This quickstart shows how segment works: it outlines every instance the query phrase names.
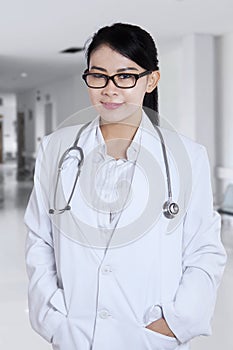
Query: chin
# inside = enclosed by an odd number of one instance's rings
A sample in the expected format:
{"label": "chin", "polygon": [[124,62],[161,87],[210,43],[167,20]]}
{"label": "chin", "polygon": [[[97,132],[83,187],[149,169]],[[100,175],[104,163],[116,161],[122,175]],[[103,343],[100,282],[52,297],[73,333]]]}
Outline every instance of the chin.
{"label": "chin", "polygon": [[127,121],[127,119],[132,118],[134,114],[136,114],[139,110],[139,106],[134,106],[127,106],[127,108],[120,108],[116,110],[112,110],[110,111],[103,108],[98,108],[98,111],[101,117],[101,119],[108,123],[112,123],[123,122],[124,120]]}

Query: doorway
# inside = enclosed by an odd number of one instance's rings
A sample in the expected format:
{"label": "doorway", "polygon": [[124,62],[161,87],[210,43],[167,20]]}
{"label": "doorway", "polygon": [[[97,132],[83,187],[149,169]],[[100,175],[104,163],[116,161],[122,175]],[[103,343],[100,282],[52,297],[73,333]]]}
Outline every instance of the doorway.
{"label": "doorway", "polygon": [[17,115],[17,161],[17,177],[19,180],[23,178],[24,174],[25,160],[24,154],[25,146],[25,117],[23,112],[19,112]]}
{"label": "doorway", "polygon": [[3,123],[1,119],[0,122],[0,163],[3,163]]}
{"label": "doorway", "polygon": [[52,103],[46,103],[45,106],[44,114],[45,116],[45,135],[46,135],[50,134],[53,130],[52,116],[53,112],[53,107]]}

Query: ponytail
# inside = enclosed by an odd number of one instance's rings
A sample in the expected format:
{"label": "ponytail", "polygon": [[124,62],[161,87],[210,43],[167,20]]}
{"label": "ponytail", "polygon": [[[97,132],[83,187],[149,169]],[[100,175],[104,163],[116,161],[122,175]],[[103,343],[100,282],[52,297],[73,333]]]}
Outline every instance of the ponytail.
{"label": "ponytail", "polygon": [[143,102],[143,108],[145,112],[150,119],[152,123],[158,126],[159,126],[159,120],[158,101],[158,87],[157,87],[150,93],[146,93]]}

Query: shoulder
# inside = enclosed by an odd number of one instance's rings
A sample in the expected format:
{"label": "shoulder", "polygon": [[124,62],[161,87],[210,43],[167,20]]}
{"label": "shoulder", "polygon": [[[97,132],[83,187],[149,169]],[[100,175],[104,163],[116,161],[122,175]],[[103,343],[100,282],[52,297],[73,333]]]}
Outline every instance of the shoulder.
{"label": "shoulder", "polygon": [[[178,132],[172,127],[167,123],[163,125],[159,126],[154,126],[147,115],[144,115],[143,120],[143,124],[144,128],[147,132],[158,140],[164,142],[167,151],[172,155],[182,154],[186,154],[191,161],[198,157],[202,154],[206,153],[205,147],[201,144]],[[160,133],[163,140],[161,140],[158,136]],[[156,133],[156,129],[158,129],[157,131]]]}
{"label": "shoulder", "polygon": [[160,128],[162,134],[164,138],[165,145],[168,155],[175,163],[179,173],[184,175],[183,181],[187,181],[187,184],[189,187],[190,181],[194,182],[201,177],[207,176],[209,179],[210,169],[209,160],[207,151],[205,146],[197,142],[182,134],[172,130],[168,129]]}
{"label": "shoulder", "polygon": [[50,144],[57,144],[65,142],[72,143],[72,142],[79,130],[85,124],[82,124],[78,125],[61,128],[56,130],[50,134],[43,137],[42,141],[42,145],[47,147]]}
{"label": "shoulder", "polygon": [[43,137],[38,150],[36,160],[36,168],[41,167],[51,169],[54,167],[56,168],[60,158],[63,153],[75,143],[76,136],[81,128],[84,124],[79,125],[71,126],[58,129],[50,134]]}
{"label": "shoulder", "polygon": [[200,158],[201,157],[207,157],[207,151],[205,146],[195,141],[184,135],[173,130],[168,129],[160,127],[159,128],[164,138],[165,142],[168,146],[171,152],[176,150],[181,151],[181,149],[186,152],[191,161],[194,162]]}
{"label": "shoulder", "polygon": [[64,150],[68,149],[68,148],[73,146],[76,140],[77,140],[85,134],[88,137],[92,129],[91,125],[93,124],[93,120],[92,123],[90,120],[90,122],[83,124],[68,126],[58,129],[52,133],[43,137],[41,144],[41,148],[44,149],[46,148],[47,152],[51,151],[57,153],[57,152],[61,153],[63,149]]}

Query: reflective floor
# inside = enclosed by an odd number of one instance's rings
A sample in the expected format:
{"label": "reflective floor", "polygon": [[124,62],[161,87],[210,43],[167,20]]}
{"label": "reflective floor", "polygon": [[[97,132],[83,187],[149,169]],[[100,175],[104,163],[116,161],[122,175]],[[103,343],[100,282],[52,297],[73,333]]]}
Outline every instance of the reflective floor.
{"label": "reflective floor", "polygon": [[[9,350],[21,349],[26,350],[46,350],[51,349],[50,345],[38,336],[31,328],[28,320],[27,303],[27,280],[24,262],[24,251],[26,232],[23,222],[23,217],[25,208],[32,185],[32,182],[16,182],[16,165],[12,163],[0,165],[0,297],[0,349]],[[222,238],[228,254],[228,262],[225,271],[223,281],[219,290],[218,298],[215,315],[213,321],[213,335],[210,337],[201,337],[192,341],[191,350],[233,350],[233,341],[231,336],[233,321],[233,218],[224,216],[223,221]]]}

